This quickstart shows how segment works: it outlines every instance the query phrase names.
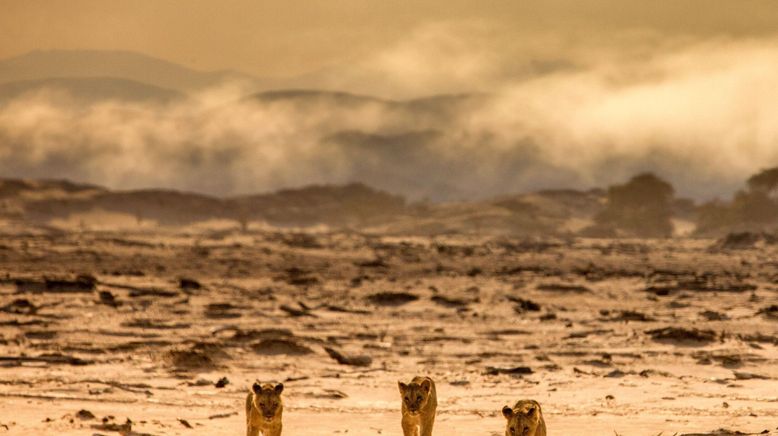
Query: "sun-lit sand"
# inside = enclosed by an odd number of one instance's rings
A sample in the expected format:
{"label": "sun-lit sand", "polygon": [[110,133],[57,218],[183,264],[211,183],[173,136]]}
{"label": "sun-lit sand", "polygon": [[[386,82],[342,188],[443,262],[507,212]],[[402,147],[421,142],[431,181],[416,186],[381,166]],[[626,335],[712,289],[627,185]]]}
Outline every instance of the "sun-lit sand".
{"label": "sun-lit sand", "polygon": [[[539,400],[551,435],[635,435],[712,434],[721,428],[748,433],[778,434],[778,326],[775,249],[769,246],[743,250],[712,248],[714,240],[528,240],[469,237],[400,238],[352,233],[314,233],[304,238],[288,231],[200,231],[24,233],[2,238],[0,300],[0,434],[117,434],[128,418],[134,435],[245,434],[243,403],[253,380],[285,382],[284,435],[401,435],[397,380],[424,373],[436,379],[439,403],[435,434],[503,435],[502,407],[524,397]],[[341,365],[324,350],[328,348],[356,365]],[[224,376],[230,383],[218,388],[214,384]]]}

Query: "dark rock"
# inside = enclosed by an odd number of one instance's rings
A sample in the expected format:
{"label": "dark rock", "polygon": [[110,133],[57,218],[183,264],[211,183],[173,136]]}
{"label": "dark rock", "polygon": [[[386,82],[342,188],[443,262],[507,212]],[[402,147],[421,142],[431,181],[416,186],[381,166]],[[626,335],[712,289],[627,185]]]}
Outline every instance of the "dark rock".
{"label": "dark rock", "polygon": [[89,420],[96,419],[96,416],[88,410],[82,409],[77,412],[75,416],[79,419],[84,420]]}
{"label": "dark rock", "polygon": [[193,279],[189,278],[181,278],[179,281],[179,288],[183,290],[197,290],[202,289],[202,284],[197,281]]}
{"label": "dark rock", "polygon": [[17,299],[4,306],[0,307],[0,311],[13,314],[29,315],[33,315],[37,313],[38,307],[37,307],[27,299]]}
{"label": "dark rock", "polygon": [[717,339],[717,335],[714,331],[698,329],[694,328],[690,329],[675,327],[664,327],[666,328],[655,329],[646,331],[655,341],[672,343],[684,345],[699,345],[713,342]]}
{"label": "dark rock", "polygon": [[571,284],[559,283],[546,283],[542,284],[538,284],[537,289],[542,291],[557,292],[561,292],[582,293],[591,292],[590,289],[584,286]]}
{"label": "dark rock", "polygon": [[340,364],[353,366],[364,367],[370,366],[372,363],[372,358],[366,355],[348,356],[341,353],[340,352],[329,347],[324,347],[325,351],[327,352],[329,356],[335,360]]}
{"label": "dark rock", "polygon": [[296,356],[312,354],[313,350],[308,347],[297,342],[291,339],[272,338],[270,339],[264,339],[252,346],[253,351],[258,354],[267,355],[285,355]]}
{"label": "dark rock", "polygon": [[516,367],[506,368],[491,367],[487,367],[484,373],[486,375],[499,375],[503,374],[512,375],[528,375],[533,373],[533,370],[531,368],[524,366],[520,366]]}
{"label": "dark rock", "polygon": [[468,301],[462,299],[447,297],[439,295],[435,295],[430,299],[435,303],[442,306],[452,308],[462,308],[468,306]]}
{"label": "dark rock", "polygon": [[518,313],[522,313],[528,311],[541,311],[541,306],[537,303],[530,300],[511,296],[506,297],[511,301],[516,303],[514,310]]}
{"label": "dark rock", "polygon": [[400,306],[420,299],[416,295],[404,292],[386,292],[381,292],[373,294],[367,297],[368,301],[375,305],[382,306]]}

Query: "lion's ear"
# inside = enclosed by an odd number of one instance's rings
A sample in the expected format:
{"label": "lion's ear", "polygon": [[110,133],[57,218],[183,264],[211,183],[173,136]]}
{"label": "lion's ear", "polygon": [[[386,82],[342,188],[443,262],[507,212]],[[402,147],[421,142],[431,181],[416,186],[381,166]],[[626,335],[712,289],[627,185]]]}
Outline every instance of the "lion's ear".
{"label": "lion's ear", "polygon": [[284,386],[282,383],[278,383],[274,388],[275,393],[279,395],[283,392],[284,388]]}
{"label": "lion's ear", "polygon": [[534,407],[532,407],[528,409],[525,416],[532,417],[534,416],[536,412],[536,408]]}
{"label": "lion's ear", "polygon": [[508,406],[504,406],[502,410],[502,412],[503,416],[507,419],[511,419],[513,415],[513,409]]}
{"label": "lion's ear", "polygon": [[403,394],[404,394],[408,386],[405,383],[398,381],[398,385],[400,393]]}
{"label": "lion's ear", "polygon": [[252,391],[257,394],[260,394],[261,392],[261,386],[259,383],[255,382],[252,386]]}
{"label": "lion's ear", "polygon": [[424,380],[423,380],[421,385],[425,392],[428,393],[430,392],[431,388],[431,384],[430,380],[426,379]]}

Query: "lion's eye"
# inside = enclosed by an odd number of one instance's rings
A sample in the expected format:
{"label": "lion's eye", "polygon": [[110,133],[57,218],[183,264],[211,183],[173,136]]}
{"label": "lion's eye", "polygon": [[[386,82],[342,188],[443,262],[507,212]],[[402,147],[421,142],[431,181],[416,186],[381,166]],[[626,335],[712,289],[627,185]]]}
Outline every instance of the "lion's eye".
{"label": "lion's eye", "polygon": [[422,400],[422,396],[417,396],[417,401],[421,401]]}
{"label": "lion's eye", "polygon": [[516,429],[512,428],[511,427],[510,432],[512,435],[515,435],[515,430]]}

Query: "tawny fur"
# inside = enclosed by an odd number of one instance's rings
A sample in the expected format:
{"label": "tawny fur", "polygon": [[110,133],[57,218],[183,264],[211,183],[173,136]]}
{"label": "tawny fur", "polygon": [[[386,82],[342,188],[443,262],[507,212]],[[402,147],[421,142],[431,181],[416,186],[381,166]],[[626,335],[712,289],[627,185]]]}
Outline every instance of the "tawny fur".
{"label": "tawny fur", "polygon": [[254,383],[246,399],[246,408],[247,436],[280,436],[282,432],[282,422],[283,404],[280,395],[283,390],[283,384],[264,384]]}
{"label": "tawny fur", "polygon": [[505,406],[502,412],[507,421],[506,425],[505,436],[546,436],[546,428],[540,404],[533,400],[519,400],[513,407]]}
{"label": "tawny fur", "polygon": [[431,436],[434,423],[437,405],[436,391],[434,381],[428,377],[421,377],[417,376],[408,384],[398,382],[399,389],[401,394],[402,408],[402,420],[401,422],[404,436]]}

